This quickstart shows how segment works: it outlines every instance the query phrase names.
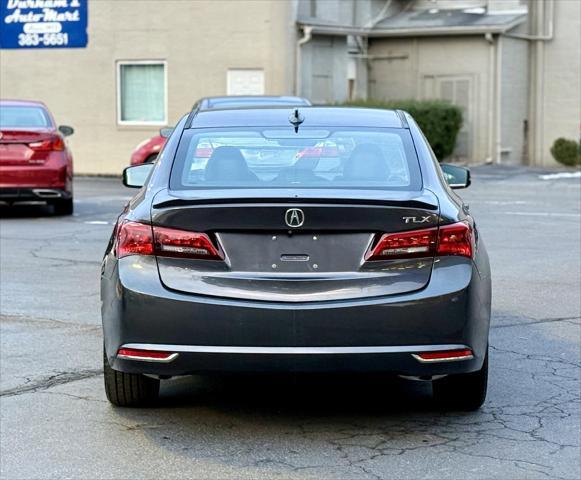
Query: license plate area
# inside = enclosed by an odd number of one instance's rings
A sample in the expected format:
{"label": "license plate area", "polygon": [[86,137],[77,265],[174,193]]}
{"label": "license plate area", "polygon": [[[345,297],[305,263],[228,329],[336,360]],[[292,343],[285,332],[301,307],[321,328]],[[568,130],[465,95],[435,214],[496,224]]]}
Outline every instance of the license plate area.
{"label": "license plate area", "polygon": [[310,233],[284,232],[260,233],[229,233],[217,233],[218,239],[225,252],[232,271],[301,273],[314,272],[318,273],[331,272],[354,272],[360,269],[364,254],[372,238],[372,233],[340,233],[326,232],[322,234],[315,232]]}
{"label": "license plate area", "polygon": [[28,164],[33,152],[29,149],[27,145],[15,143],[0,143],[0,164],[5,165],[13,165]]}

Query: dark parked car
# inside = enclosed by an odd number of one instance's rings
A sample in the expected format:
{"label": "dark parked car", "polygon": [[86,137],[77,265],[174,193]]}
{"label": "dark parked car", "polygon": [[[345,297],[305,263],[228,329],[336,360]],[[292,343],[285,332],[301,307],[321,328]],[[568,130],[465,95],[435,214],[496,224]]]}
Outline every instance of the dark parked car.
{"label": "dark parked car", "polygon": [[[462,200],[451,189],[470,185],[469,171],[458,166],[439,165],[412,116],[400,111],[322,107],[295,109],[246,109],[192,112],[178,123],[157,163],[128,167],[123,174],[126,186],[142,187],[118,219],[103,260],[101,281],[106,395],[115,406],[141,405],[158,397],[159,379],[202,372],[247,371],[257,372],[372,371],[391,373],[414,379],[432,381],[435,398],[444,405],[465,409],[478,409],[486,396],[491,289],[488,256],[475,222]],[[219,143],[209,158],[196,156],[199,144]],[[334,167],[320,169],[316,150],[324,157],[332,149]],[[262,151],[269,151],[268,161],[260,162]]]}
{"label": "dark parked car", "polygon": [[47,107],[42,102],[15,100],[0,100],[0,201],[11,203],[22,201],[46,201],[49,205],[53,205],[55,213],[69,216],[73,211],[73,162],[71,153],[67,147],[64,137],[73,134],[73,129],[68,126],[57,126]]}
{"label": "dark parked car", "polygon": [[[203,110],[248,107],[263,106],[309,106],[312,104],[306,99],[301,97],[289,96],[260,96],[230,96],[208,97],[200,99],[193,107]],[[136,147],[131,156],[130,165],[136,165],[154,161],[164,145],[167,139],[161,135],[157,135],[142,142]],[[209,152],[207,156],[211,155],[211,146],[209,145],[204,148]]]}

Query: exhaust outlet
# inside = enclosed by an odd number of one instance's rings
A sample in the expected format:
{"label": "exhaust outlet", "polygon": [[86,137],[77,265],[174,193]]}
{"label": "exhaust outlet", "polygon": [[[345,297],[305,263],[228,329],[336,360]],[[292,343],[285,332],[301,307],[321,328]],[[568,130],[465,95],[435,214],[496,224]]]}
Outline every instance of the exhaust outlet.
{"label": "exhaust outlet", "polygon": [[58,198],[62,196],[61,192],[57,190],[47,189],[33,189],[33,193],[37,196],[41,198]]}

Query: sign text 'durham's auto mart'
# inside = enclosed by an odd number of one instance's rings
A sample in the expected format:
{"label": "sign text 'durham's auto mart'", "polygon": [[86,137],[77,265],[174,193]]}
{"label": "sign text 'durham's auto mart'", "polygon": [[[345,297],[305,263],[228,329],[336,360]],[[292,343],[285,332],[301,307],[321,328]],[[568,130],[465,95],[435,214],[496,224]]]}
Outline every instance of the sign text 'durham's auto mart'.
{"label": "sign text 'durham's auto mart'", "polygon": [[32,48],[81,48],[87,46],[87,19],[88,15],[87,0],[0,0],[0,48],[5,49]]}

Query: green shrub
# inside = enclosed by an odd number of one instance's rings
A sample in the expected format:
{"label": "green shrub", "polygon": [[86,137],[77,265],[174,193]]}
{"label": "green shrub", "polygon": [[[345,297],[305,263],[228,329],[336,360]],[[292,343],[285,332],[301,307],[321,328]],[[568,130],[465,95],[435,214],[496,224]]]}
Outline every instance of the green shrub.
{"label": "green shrub", "polygon": [[433,100],[392,100],[388,101],[372,100],[356,100],[346,102],[342,105],[390,109],[399,109],[407,111],[416,121],[426,136],[437,157],[440,161],[450,156],[454,150],[458,133],[462,125],[462,112],[460,108],[445,101]]}
{"label": "green shrub", "polygon": [[581,144],[576,141],[563,138],[558,138],[554,143],[550,151],[555,160],[564,165],[569,166],[577,166],[581,165]]}

